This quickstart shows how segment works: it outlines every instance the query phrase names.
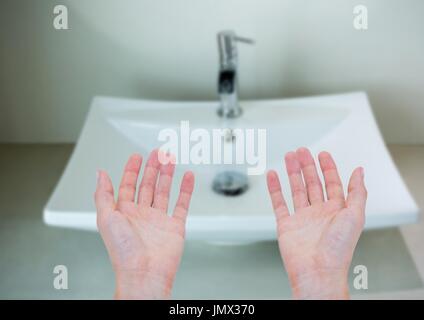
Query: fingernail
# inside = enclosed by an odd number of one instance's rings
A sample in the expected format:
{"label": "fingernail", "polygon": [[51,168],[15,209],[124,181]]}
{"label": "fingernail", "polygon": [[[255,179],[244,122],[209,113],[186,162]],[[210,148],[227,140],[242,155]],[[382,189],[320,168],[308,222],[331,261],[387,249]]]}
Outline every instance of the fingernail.
{"label": "fingernail", "polygon": [[97,170],[96,173],[96,179],[98,185],[100,181],[100,170]]}
{"label": "fingernail", "polygon": [[362,179],[364,179],[364,168],[362,167],[361,166],[360,171]]}

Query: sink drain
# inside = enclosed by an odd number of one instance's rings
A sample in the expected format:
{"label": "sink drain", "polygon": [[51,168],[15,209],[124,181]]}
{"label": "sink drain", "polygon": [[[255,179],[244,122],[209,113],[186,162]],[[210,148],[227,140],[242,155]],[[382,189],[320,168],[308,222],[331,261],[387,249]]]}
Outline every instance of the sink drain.
{"label": "sink drain", "polygon": [[232,171],[225,171],[218,174],[215,178],[213,182],[213,189],[216,193],[221,194],[227,196],[237,196],[242,194],[247,191],[249,186],[248,179],[246,175],[238,172]]}

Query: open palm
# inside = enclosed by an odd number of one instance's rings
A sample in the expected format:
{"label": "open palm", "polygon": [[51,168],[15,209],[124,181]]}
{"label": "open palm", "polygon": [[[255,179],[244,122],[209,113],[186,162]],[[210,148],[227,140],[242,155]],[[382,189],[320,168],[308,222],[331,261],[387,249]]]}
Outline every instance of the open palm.
{"label": "open palm", "polygon": [[174,279],[183,253],[185,232],[185,223],[195,178],[191,172],[185,173],[181,186],[180,194],[173,215],[168,215],[169,196],[175,167],[172,161],[165,165],[159,162],[158,151],[153,151],[150,156],[146,165],[136,201],[137,182],[142,162],[141,156],[135,154],[128,160],[120,186],[116,203],[112,183],[106,172],[100,170],[95,198],[98,213],[97,218],[98,228],[108,251],[117,279],[117,297],[156,297],[160,298],[169,297]]}
{"label": "open palm", "polygon": [[[312,156],[308,149],[302,148],[295,152],[287,153],[285,160],[291,188],[295,213],[290,215],[281,190],[281,186],[276,172],[271,170],[268,174],[268,186],[277,220],[279,247],[295,296],[301,298],[348,298],[347,276],[354,250],[363,228],[365,216],[366,191],[363,180],[363,168],[357,168],[353,173],[349,183],[347,199],[345,198],[342,184],[334,162],[330,154],[326,152],[320,153],[319,158],[321,169],[324,177],[327,199],[325,199],[321,182]],[[336,287],[338,292],[334,293]]]}

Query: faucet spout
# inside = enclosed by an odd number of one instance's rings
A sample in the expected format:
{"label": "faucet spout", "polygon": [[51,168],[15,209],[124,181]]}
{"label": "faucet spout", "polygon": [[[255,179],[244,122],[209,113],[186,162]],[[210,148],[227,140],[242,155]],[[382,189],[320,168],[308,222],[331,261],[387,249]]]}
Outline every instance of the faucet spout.
{"label": "faucet spout", "polygon": [[218,90],[220,98],[220,107],[218,110],[218,115],[225,118],[234,118],[238,117],[242,114],[242,110],[238,103],[237,84],[237,75],[236,70],[230,70],[232,69],[224,70],[219,71]]}
{"label": "faucet spout", "polygon": [[220,62],[220,67],[218,79],[218,91],[220,98],[220,106],[218,110],[218,115],[225,118],[237,118],[242,114],[242,110],[238,102],[238,76],[237,72],[238,66],[238,58],[236,42],[253,43],[252,40],[236,36],[235,31],[223,31],[218,34],[218,42]]}

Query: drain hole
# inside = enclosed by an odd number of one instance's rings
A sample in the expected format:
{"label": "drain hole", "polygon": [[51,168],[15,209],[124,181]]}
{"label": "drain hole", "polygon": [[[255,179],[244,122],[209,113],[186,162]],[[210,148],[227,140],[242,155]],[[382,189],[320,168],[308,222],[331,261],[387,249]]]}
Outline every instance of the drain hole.
{"label": "drain hole", "polygon": [[236,196],[240,195],[244,193],[248,190],[249,185],[248,183],[248,179],[246,175],[238,172],[232,171],[226,171],[218,174],[215,178],[213,182],[213,189],[216,193],[221,194],[227,196]]}

